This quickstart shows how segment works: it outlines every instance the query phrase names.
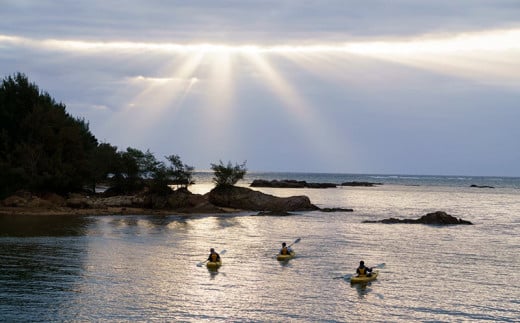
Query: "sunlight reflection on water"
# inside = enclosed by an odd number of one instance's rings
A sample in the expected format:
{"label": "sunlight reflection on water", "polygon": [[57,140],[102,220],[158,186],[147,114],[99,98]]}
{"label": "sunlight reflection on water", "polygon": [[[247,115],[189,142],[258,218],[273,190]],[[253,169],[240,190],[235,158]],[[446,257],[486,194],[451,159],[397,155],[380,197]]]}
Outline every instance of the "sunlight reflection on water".
{"label": "sunlight reflection on water", "polygon": [[[309,212],[287,217],[261,217],[241,215],[213,216],[101,216],[70,218],[38,218],[0,219],[0,256],[2,260],[0,271],[0,316],[6,320],[81,321],[111,320],[168,321],[422,321],[492,320],[513,321],[520,316],[517,300],[520,265],[518,229],[520,208],[516,195],[483,194],[445,189],[396,189],[386,187],[373,189],[291,190],[264,190],[278,196],[306,194],[318,204],[330,207],[353,207],[355,211],[332,213]],[[434,226],[368,224],[360,223],[365,219],[379,219],[390,216],[417,217],[437,207],[475,222],[475,226],[438,227]],[[385,262],[377,280],[365,286],[351,284],[340,276],[352,273],[361,258],[371,265]],[[216,273],[196,265],[206,259],[210,247],[227,251],[223,257],[223,265]],[[275,261],[275,255],[282,241],[293,242],[298,237],[303,238],[294,247],[298,256],[286,263]],[[507,213],[499,218],[490,216],[497,205],[507,206]],[[508,268],[508,274],[496,275],[497,264]]]}

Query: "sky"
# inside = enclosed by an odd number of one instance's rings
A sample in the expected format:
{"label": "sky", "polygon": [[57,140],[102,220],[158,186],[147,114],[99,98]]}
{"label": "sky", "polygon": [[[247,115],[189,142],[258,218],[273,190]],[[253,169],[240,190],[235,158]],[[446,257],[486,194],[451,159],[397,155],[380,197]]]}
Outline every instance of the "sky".
{"label": "sky", "polygon": [[70,115],[88,121],[90,130],[100,142],[107,142],[123,150],[129,147],[151,151],[158,159],[174,154],[197,170],[207,170],[213,162],[245,163],[248,171],[495,176],[520,176],[520,0],[234,0],[148,1],[126,0],[0,0],[0,78],[21,72],[57,101],[65,104]]}

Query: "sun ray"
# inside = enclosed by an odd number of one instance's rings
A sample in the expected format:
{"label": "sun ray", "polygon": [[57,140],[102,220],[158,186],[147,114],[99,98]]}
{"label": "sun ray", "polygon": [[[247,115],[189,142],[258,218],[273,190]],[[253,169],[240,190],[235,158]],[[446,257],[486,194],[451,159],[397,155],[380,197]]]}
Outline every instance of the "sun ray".
{"label": "sun ray", "polygon": [[282,101],[286,109],[290,111],[291,117],[288,119],[294,121],[296,127],[300,129],[299,133],[304,141],[315,150],[317,154],[328,153],[328,147],[332,146],[338,148],[334,151],[339,155],[343,155],[344,148],[348,147],[348,143],[345,138],[340,138],[332,126],[323,121],[318,108],[309,103],[264,57],[258,53],[250,53],[244,56],[250,60],[253,64],[266,79],[265,84],[268,84],[270,89],[275,92],[277,98]]}
{"label": "sun ray", "polygon": [[390,68],[412,67],[412,71],[420,70],[519,90],[520,86],[520,29],[509,29],[447,35],[434,35],[409,38],[323,43],[319,42],[302,45],[295,41],[284,44],[261,45],[249,44],[232,45],[207,43],[191,44],[140,42],[63,40],[57,39],[34,39],[0,34],[0,47],[20,47],[52,53],[60,51],[69,53],[73,56],[90,57],[94,59],[124,55],[129,62],[142,62],[143,53],[152,55],[159,63],[149,64],[153,66],[161,65],[159,71],[146,67],[135,67],[133,74],[125,74],[121,81],[126,86],[119,95],[128,99],[125,106],[108,122],[109,126],[129,125],[138,136],[161,122],[165,117],[172,118],[182,109],[204,102],[199,109],[204,112],[198,118],[203,121],[210,133],[218,134],[220,140],[234,138],[230,132],[235,106],[237,80],[244,71],[235,58],[245,59],[261,77],[263,83],[281,103],[280,113],[286,113],[290,124],[297,127],[302,136],[303,140],[319,150],[325,141],[328,147],[345,146],[346,139],[338,137],[334,128],[328,124],[323,107],[305,91],[304,85],[297,83],[296,76],[291,80],[288,68],[274,64],[281,62],[290,62],[299,68],[290,70],[295,73],[303,71],[313,75],[312,82],[327,82],[332,86],[344,85],[361,88],[365,85],[389,81],[378,79],[378,73],[368,73],[383,65]]}
{"label": "sun ray", "polygon": [[207,82],[207,86],[205,90],[209,94],[205,97],[206,115],[204,119],[205,128],[208,129],[207,133],[218,137],[213,139],[222,141],[229,140],[233,137],[229,132],[230,126],[233,122],[233,99],[235,95],[234,90],[235,88],[233,80],[233,56],[226,52],[220,52],[214,54],[209,62]]}

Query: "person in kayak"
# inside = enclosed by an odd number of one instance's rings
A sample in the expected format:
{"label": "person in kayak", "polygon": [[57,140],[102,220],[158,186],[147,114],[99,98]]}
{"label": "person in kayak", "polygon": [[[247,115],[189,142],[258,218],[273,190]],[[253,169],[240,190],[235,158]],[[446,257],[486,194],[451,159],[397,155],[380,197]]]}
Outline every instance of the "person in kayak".
{"label": "person in kayak", "polygon": [[221,260],[220,257],[220,255],[213,249],[215,248],[211,248],[210,251],[210,253],[208,257],[208,261],[211,262],[217,262]]}
{"label": "person in kayak", "polygon": [[364,263],[364,261],[360,261],[360,265],[359,266],[356,270],[357,275],[360,276],[365,276],[370,277],[372,274],[372,268],[366,267]]}
{"label": "person in kayak", "polygon": [[282,244],[282,248],[280,250],[280,254],[283,255],[289,255],[292,251],[291,247],[286,245],[286,244],[284,241]]}

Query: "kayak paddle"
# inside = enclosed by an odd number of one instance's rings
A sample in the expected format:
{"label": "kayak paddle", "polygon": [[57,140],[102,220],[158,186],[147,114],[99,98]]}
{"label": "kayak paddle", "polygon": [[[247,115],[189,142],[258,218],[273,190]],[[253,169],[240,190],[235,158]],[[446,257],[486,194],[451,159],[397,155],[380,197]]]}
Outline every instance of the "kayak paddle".
{"label": "kayak paddle", "polygon": [[354,275],[352,274],[345,274],[345,275],[334,277],[332,278],[335,279],[349,279]]}
{"label": "kayak paddle", "polygon": [[[206,261],[202,261],[197,264],[197,267],[202,267],[204,263],[208,262],[209,259],[204,260]],[[224,249],[225,250],[223,250],[218,254],[221,255],[222,255],[226,253],[228,251]]]}
{"label": "kayak paddle", "polygon": [[301,241],[301,238],[300,237],[298,238],[292,243],[287,247],[291,247],[292,245],[297,243]]}

